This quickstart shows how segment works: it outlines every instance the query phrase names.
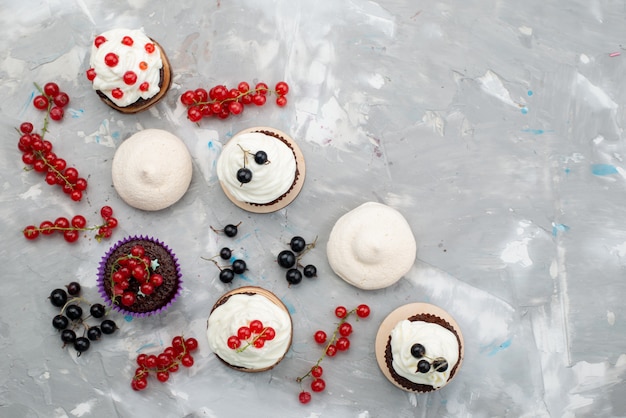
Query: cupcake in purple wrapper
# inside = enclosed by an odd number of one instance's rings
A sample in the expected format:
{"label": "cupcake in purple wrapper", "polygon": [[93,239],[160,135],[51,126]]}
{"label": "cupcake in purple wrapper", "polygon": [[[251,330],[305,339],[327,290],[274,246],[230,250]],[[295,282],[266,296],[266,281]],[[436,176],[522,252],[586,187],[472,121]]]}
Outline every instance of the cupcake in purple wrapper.
{"label": "cupcake in purple wrapper", "polygon": [[110,249],[101,260],[98,272],[98,282],[99,292],[108,304],[123,314],[138,317],[143,317],[163,312],[175,301],[181,290],[182,278],[177,258],[165,244],[155,238],[140,236],[132,236],[121,240]]}

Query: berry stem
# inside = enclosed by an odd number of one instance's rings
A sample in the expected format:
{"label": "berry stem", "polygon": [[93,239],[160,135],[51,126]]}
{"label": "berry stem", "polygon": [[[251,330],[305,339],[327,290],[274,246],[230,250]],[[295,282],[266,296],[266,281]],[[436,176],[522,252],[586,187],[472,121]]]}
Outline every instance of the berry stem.
{"label": "berry stem", "polygon": [[[307,244],[302,252],[299,253],[296,259],[296,264],[298,267],[302,267],[302,264],[301,266],[300,261],[304,256],[305,254],[314,248],[315,248],[318,237],[317,235],[313,241],[313,242]],[[353,310],[354,311],[357,309]]]}
{"label": "berry stem", "polygon": [[[48,100],[48,105],[46,110],[46,114],[44,118],[43,126],[41,132],[41,136],[43,139],[45,135],[48,131],[47,127],[48,129],[50,111],[54,103],[52,100]],[[43,88],[42,88],[35,82],[33,83],[40,94],[45,95]]]}
{"label": "berry stem", "polygon": [[245,351],[249,346],[254,345],[254,344],[258,339],[262,338],[268,327],[264,327],[262,331],[259,334],[255,335],[252,341],[248,341],[246,345],[242,347],[236,349],[236,352],[239,353]]}
{"label": "berry stem", "polygon": [[347,320],[352,314],[356,312],[357,308],[355,308],[347,312],[347,313],[340,321],[337,325],[330,339],[326,345],[322,354],[317,361],[307,372],[307,373],[302,376],[296,378],[296,381],[301,384],[303,380],[310,376],[312,371],[317,367],[318,367],[323,360],[327,355],[327,351],[329,347],[335,343],[340,326],[347,321]]}

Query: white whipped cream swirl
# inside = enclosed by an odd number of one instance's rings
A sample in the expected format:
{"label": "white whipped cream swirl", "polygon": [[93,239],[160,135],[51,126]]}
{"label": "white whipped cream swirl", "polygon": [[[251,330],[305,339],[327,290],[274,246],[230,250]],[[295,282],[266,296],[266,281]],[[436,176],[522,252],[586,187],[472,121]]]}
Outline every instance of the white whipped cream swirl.
{"label": "white whipped cream swirl", "polygon": [[[260,132],[251,132],[235,136],[224,145],[217,163],[217,176],[231,195],[239,201],[250,203],[265,204],[273,201],[285,193],[291,188],[295,178],[296,168],[296,163],[294,154],[290,147],[277,138]],[[245,167],[251,170],[252,178],[250,182],[242,184],[237,178],[237,171],[244,166],[244,157],[247,161]],[[269,163],[264,164],[257,164],[254,160],[254,154],[258,151],[266,151]]]}
{"label": "white whipped cream swirl", "polygon": [[[431,385],[435,388],[439,388],[447,384],[451,371],[459,359],[459,345],[456,336],[449,330],[437,324],[423,321],[415,321],[403,320],[397,324],[391,333],[392,366],[396,373],[412,382],[419,384]],[[425,348],[425,355],[431,361],[438,357],[444,357],[448,363],[448,368],[443,372],[436,372],[433,367],[428,373],[417,372],[417,365],[420,360],[411,354],[411,347],[417,343],[422,344]]]}
{"label": "white whipped cream swirl", "polygon": [[[208,321],[207,336],[210,349],[222,359],[231,365],[248,369],[260,369],[272,366],[282,358],[290,346],[292,329],[291,319],[288,313],[262,295],[234,294],[225,303],[217,307],[210,315]],[[240,352],[227,346],[227,341],[230,336],[236,335],[239,328],[243,326],[248,326],[252,320],[260,320],[265,327],[272,327],[276,333],[274,339],[266,341],[262,349],[251,346]],[[242,341],[242,347],[247,343]]]}
{"label": "white whipped cream swirl", "polygon": [[[90,70],[86,73],[90,80],[90,72],[95,72],[95,76],[92,80],[94,90],[98,90],[105,94],[112,102],[121,107],[126,107],[141,99],[149,100],[159,92],[161,76],[160,71],[163,66],[160,49],[142,30],[114,29],[103,33],[97,37],[92,46],[90,62]],[[108,54],[114,54],[117,58],[117,63],[112,66],[106,63]],[[134,81],[132,76],[126,81],[124,77],[127,72],[132,72],[135,76]],[[133,81],[131,85],[126,82]],[[104,42],[100,43],[103,37]]]}

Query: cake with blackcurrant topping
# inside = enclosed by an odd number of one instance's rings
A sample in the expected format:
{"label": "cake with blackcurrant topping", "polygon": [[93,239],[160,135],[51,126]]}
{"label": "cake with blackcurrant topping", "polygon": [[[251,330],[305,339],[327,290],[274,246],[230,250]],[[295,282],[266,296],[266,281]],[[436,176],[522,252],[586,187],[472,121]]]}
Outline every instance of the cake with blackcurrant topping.
{"label": "cake with blackcurrant topping", "polygon": [[138,317],[144,317],[163,312],[169,308],[181,292],[182,276],[179,263],[175,255],[167,245],[155,238],[142,236],[130,236],[117,243],[103,256],[99,265],[97,281],[100,294],[111,307],[123,314]]}
{"label": "cake with blackcurrant topping", "polygon": [[217,162],[217,174],[222,188],[227,197],[236,205],[248,211],[258,213],[267,213],[276,211],[285,207],[294,200],[301,190],[305,179],[305,167],[303,154],[294,140],[285,133],[275,128],[263,127],[245,129],[233,136],[223,147]]}
{"label": "cake with blackcurrant topping", "polygon": [[402,214],[397,210],[384,204],[376,202],[366,202],[344,214],[337,220],[330,233],[327,245],[327,255],[330,266],[337,275],[357,288],[369,290],[385,288],[394,284],[410,271],[415,261],[417,253],[417,244],[409,224]]}
{"label": "cake with blackcurrant topping", "polygon": [[284,303],[273,293],[263,288],[254,286],[246,286],[229,291],[219,298],[212,309],[207,322],[207,337],[210,348],[223,363],[236,370],[246,372],[260,372],[269,370],[275,367],[284,357],[291,345],[293,329],[291,317]]}
{"label": "cake with blackcurrant topping", "polygon": [[136,113],[147,109],[155,104],[163,98],[170,87],[172,78],[170,63],[165,53],[159,44],[147,36],[141,29],[112,29],[95,37],[92,46],[89,68],[86,72],[86,76],[92,83],[93,88],[102,100],[110,107],[123,113]]}
{"label": "cake with blackcurrant topping", "polygon": [[375,349],[378,364],[383,374],[391,383],[406,391],[421,393],[437,390],[445,386],[457,375],[464,356],[464,343],[462,334],[456,321],[445,311],[437,306],[425,303],[412,303],[400,307],[389,314],[382,323],[376,336]]}

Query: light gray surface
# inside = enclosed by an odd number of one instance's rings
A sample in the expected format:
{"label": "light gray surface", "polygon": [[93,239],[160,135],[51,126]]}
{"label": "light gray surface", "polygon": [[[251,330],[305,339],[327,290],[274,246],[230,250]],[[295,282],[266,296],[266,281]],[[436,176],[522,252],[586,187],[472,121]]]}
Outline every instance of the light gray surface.
{"label": "light gray surface", "polygon": [[[0,6],[1,181],[2,282],[0,332],[1,340],[0,417],[166,416],[173,417],[281,416],[322,417],[521,417],[626,416],[626,371],[624,179],[625,57],[624,1],[423,1],[238,0],[21,2],[4,0]],[[94,277],[100,257],[116,240],[132,234],[148,234],[166,242],[179,256],[185,279],[184,293],[166,315],[128,322],[119,317],[120,333],[98,343],[80,359],[63,349],[50,323],[55,309],[45,300],[50,291],[76,278],[83,285],[86,298],[98,301]],[[293,346],[284,361],[271,372],[253,375],[228,370],[210,353],[204,340],[205,320],[214,301],[229,288],[218,281],[215,267],[200,257],[211,257],[227,244],[248,262],[250,271],[232,285],[257,284],[274,291],[291,309],[295,327]],[[372,347],[378,325],[391,310],[408,302],[432,302],[449,311],[461,325],[466,341],[466,361],[453,383],[434,394],[416,396],[396,389],[379,373]],[[222,143],[240,129],[268,124],[295,136],[307,161],[307,179],[300,197],[286,209],[272,215],[247,214],[230,203],[219,188],[213,167]],[[325,259],[325,242],[336,218],[367,200],[381,201],[404,213],[418,240],[418,262],[406,278],[384,291],[359,291],[333,275]],[[97,33],[116,27],[142,28],[164,46],[174,68],[174,83],[164,102],[137,116],[119,115],[101,103],[85,78],[90,43]],[[195,160],[191,189],[177,205],[154,214],[134,210],[121,202],[111,184],[110,163],[117,144],[143,128],[164,128],[183,138]],[[35,173],[23,172],[15,127],[28,119],[40,127],[41,115],[29,104],[36,82],[57,81],[72,99],[64,122],[51,125],[50,136],[56,151],[89,178],[89,190],[81,203],[74,203]],[[283,78],[291,85],[288,107],[247,108],[241,116],[190,124],[178,99],[183,90],[242,81],[275,83]],[[372,317],[355,325],[350,352],[325,361],[328,389],[306,406],[298,404],[296,379],[320,356],[311,334],[318,328],[331,329],[335,305],[355,306],[363,302],[372,305]],[[197,337],[201,344],[194,368],[176,373],[166,385],[153,381],[144,393],[134,393],[129,385],[137,352],[155,350],[180,332]],[[79,213],[95,224],[100,206],[110,204],[121,223],[111,241],[99,243],[89,238],[70,246],[57,237],[28,242],[20,235],[24,225]],[[289,288],[273,259],[293,234],[320,239],[307,260],[317,264],[320,278]],[[236,241],[212,233],[208,228],[243,221]]]}

